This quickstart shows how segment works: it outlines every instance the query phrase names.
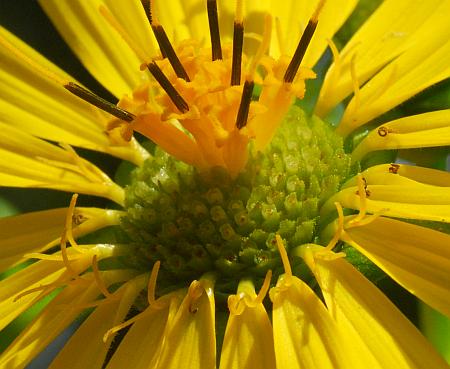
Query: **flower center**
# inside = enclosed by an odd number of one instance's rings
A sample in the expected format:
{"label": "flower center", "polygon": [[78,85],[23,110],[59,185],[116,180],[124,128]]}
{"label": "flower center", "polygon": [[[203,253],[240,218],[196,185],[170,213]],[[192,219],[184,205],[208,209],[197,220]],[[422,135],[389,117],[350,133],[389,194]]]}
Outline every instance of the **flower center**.
{"label": "flower center", "polygon": [[[122,219],[122,226],[135,248],[134,259],[128,261],[134,267],[149,269],[157,261],[162,261],[158,285],[164,292],[184,286],[186,280],[198,279],[203,274],[213,272],[216,276],[215,292],[227,294],[235,293],[239,279],[250,277],[259,285],[270,268],[276,276],[283,272],[282,262],[278,253],[275,235],[279,234],[284,240],[287,250],[305,243],[314,242],[320,233],[319,220],[319,209],[324,202],[339,190],[340,185],[349,175],[350,159],[344,152],[341,138],[325,123],[315,117],[309,118],[297,107],[293,106],[273,138],[264,151],[249,150],[249,157],[244,169],[234,178],[222,166],[215,166],[206,171],[202,171],[173,157],[159,148],[155,149],[154,156],[133,172],[131,185],[126,188],[126,206],[127,216]],[[305,265],[299,259],[291,261],[294,273],[307,281],[311,278]]]}

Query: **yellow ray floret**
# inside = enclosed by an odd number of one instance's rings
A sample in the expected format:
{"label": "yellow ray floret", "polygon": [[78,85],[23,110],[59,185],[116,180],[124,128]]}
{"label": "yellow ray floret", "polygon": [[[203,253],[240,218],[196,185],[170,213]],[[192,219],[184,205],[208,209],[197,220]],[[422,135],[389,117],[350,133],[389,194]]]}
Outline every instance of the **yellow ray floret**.
{"label": "yellow ray floret", "polygon": [[352,160],[355,161],[361,160],[364,156],[373,151],[379,150],[400,149],[445,146],[450,145],[450,109],[446,109],[398,119],[381,125],[369,133],[352,152]]}
{"label": "yellow ray floret", "polygon": [[450,266],[450,251],[448,246],[450,242],[450,236],[444,233],[388,218],[380,217],[371,223],[347,229],[342,237],[342,239],[359,250],[401,285],[427,303],[448,316],[450,316],[450,302],[449,295],[450,277],[448,273]]}
{"label": "yellow ray floret", "polygon": [[436,368],[447,368],[447,365],[420,333],[389,300],[389,299],[352,266],[342,258],[328,257],[325,253],[317,252],[314,257],[314,268],[312,268],[319,283],[332,319],[342,333],[345,341],[351,342],[353,353],[360,358],[362,363],[360,367],[385,368],[419,369]]}
{"label": "yellow ray floret", "polygon": [[[78,307],[78,304],[82,305],[95,299],[100,292],[98,288],[95,280],[91,274],[85,274],[82,279],[79,279],[74,283],[67,286],[56,298],[52,300],[30,325],[26,327],[7,349],[0,355],[0,366],[6,367],[11,366],[18,369],[22,369],[46,347],[51,342],[70,324],[73,322],[83,309]],[[130,278],[130,272],[126,271],[115,270],[113,271],[102,272],[102,277],[107,286]],[[45,327],[46,334],[42,336],[42,327]]]}
{"label": "yellow ray floret", "polygon": [[248,369],[256,367],[263,369],[271,369],[275,367],[275,357],[272,327],[269,318],[262,302],[268,290],[270,281],[271,274],[269,270],[260,293],[256,295],[252,281],[245,280],[241,281],[238,288],[237,294],[229,296],[228,303],[230,314],[227,324],[221,354],[220,365],[220,369]]}
{"label": "yellow ray floret", "polygon": [[95,195],[108,198],[123,205],[123,189],[111,181],[109,177],[94,165],[78,156],[70,146],[59,147],[34,137],[15,128],[0,123],[0,182],[2,186],[23,187],[33,187],[48,188]]}
{"label": "yellow ray floret", "polygon": [[[323,117],[335,106],[354,91],[354,82],[361,86],[387,64],[409,49],[416,46],[418,42],[427,42],[431,35],[445,41],[448,36],[447,18],[449,1],[434,0],[426,2],[419,0],[385,0],[373,14],[362,26],[345,46],[340,53],[334,53],[334,62],[328,70],[320,94],[318,102],[315,108],[318,115]],[[353,58],[355,66],[355,74],[352,78],[350,71]]]}

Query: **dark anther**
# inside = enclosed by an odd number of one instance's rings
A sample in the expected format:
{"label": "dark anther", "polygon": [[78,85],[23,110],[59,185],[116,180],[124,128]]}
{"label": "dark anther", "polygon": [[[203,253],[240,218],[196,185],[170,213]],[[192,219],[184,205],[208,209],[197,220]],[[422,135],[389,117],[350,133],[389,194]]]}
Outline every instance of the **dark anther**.
{"label": "dark anther", "polygon": [[175,72],[178,77],[184,79],[189,83],[190,79],[186,71],[180,61],[173,48],[172,44],[171,44],[163,27],[159,25],[152,25],[152,28],[160,48],[163,55],[167,57]]}
{"label": "dark anther", "polygon": [[241,70],[242,56],[243,44],[244,28],[242,22],[234,22],[233,46],[232,64],[231,81],[231,85],[240,85],[241,75]]}
{"label": "dark anther", "polygon": [[400,165],[399,164],[391,163],[389,169],[389,173],[396,174],[397,174],[400,167]]}
{"label": "dark anther", "polygon": [[284,78],[285,83],[292,83],[299,68],[302,60],[305,54],[317,26],[317,19],[311,19],[308,24],[303,33],[298,44],[297,48],[285,73]]}
{"label": "dark anther", "polygon": [[379,136],[384,137],[386,137],[388,135],[389,131],[389,129],[385,127],[381,126],[383,127],[378,128],[377,132]]}
{"label": "dark anther", "polygon": [[150,72],[160,85],[167,94],[178,109],[182,113],[189,111],[189,107],[187,103],[174,87],[164,74],[157,64],[153,61],[146,66]]}
{"label": "dark anther", "polygon": [[247,123],[250,105],[251,100],[254,86],[254,82],[246,80],[243,89],[243,91],[239,108],[236,121],[236,127],[241,130]]}
{"label": "dark anther", "polygon": [[129,112],[102,98],[81,86],[75,83],[70,82],[63,87],[73,94],[82,99],[104,111],[124,121],[131,122],[135,119],[135,115]]}
{"label": "dark anther", "polygon": [[207,9],[209,24],[210,34],[212,49],[212,60],[222,59],[222,51],[221,44],[219,26],[218,19],[217,0],[207,0]]}
{"label": "dark anther", "polygon": [[180,61],[162,25],[153,19],[151,6],[151,2],[148,0],[142,0],[142,4],[154,34],[159,46],[162,55],[165,59],[167,57],[175,72],[178,77],[184,79],[189,83],[190,79],[186,71]]}

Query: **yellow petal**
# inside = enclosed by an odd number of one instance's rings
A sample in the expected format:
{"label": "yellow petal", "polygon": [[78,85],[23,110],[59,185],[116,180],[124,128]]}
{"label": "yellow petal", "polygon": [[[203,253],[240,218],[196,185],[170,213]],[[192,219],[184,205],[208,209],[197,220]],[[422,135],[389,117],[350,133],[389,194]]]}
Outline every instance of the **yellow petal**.
{"label": "yellow petal", "polygon": [[[28,253],[37,252],[43,252],[59,244],[61,235],[63,231],[65,218],[67,212],[67,208],[56,209],[34,212],[11,217],[0,218],[0,272],[5,269],[25,260],[24,255]],[[93,208],[76,208],[76,215],[79,222],[74,224],[73,231],[74,237],[77,238],[108,226],[119,224],[122,213],[118,211]]]}
{"label": "yellow petal", "polygon": [[354,35],[341,52],[338,60],[328,69],[316,108],[316,113],[321,116],[325,116],[328,111],[353,92],[353,82],[350,70],[353,56],[355,56],[355,72],[358,83],[360,87],[384,66],[412,47],[422,47],[422,42],[418,38],[440,38],[429,25],[446,25],[445,15],[448,14],[448,1],[434,0],[424,2],[420,0],[386,0],[379,7]]}
{"label": "yellow petal", "polygon": [[450,110],[441,110],[399,119],[386,123],[371,131],[367,137],[363,140],[359,144],[352,153],[352,160],[357,161],[362,159],[366,154],[376,150],[399,149],[444,146],[450,145]]}
{"label": "yellow petal", "polygon": [[[430,25],[426,35],[414,41],[421,47],[415,47],[408,50],[371,79],[369,83],[365,84],[357,96],[352,99],[347,106],[337,131],[344,136],[348,134],[358,127],[366,123],[408,99],[424,89],[449,77],[450,73],[450,66],[447,60],[450,50],[450,28],[448,24],[447,15],[450,11],[450,2],[446,1],[446,11],[439,14],[439,19]],[[443,22],[445,26],[440,26]]]}
{"label": "yellow petal", "polygon": [[[89,303],[97,297],[100,293],[97,285],[92,275],[84,275],[82,280],[80,279],[75,283],[68,285],[56,298],[52,300],[36,318],[30,323],[4,352],[0,355],[0,367],[6,368],[11,367],[15,369],[22,369],[34,358],[70,324],[74,321],[83,310],[83,308],[78,308],[77,304]],[[131,277],[129,272],[116,271],[102,272],[102,278],[106,285],[122,281]]]}
{"label": "yellow petal", "polygon": [[[421,167],[413,165],[401,164],[391,163],[393,164],[382,164],[371,167],[361,173],[368,184],[383,185],[388,185],[421,186],[428,185],[446,187],[450,187],[450,173],[448,172],[434,169]],[[357,186],[357,177],[353,177],[342,186],[343,189],[351,186]]]}
{"label": "yellow petal", "polygon": [[79,157],[69,148],[63,149],[27,134],[11,126],[0,123],[0,182],[1,186],[22,187],[40,187],[94,195],[108,198],[123,205],[123,189],[110,180],[108,176],[95,166],[87,161]]}
{"label": "yellow petal", "polygon": [[[303,31],[316,8],[319,2],[318,0],[310,1],[294,1],[281,2],[277,1],[272,1],[268,11],[274,18],[279,20],[281,35],[277,34],[278,30],[275,28],[272,39],[270,54],[276,57],[283,54],[291,57],[294,53]],[[343,1],[326,1],[324,6],[319,16],[318,24],[314,35],[308,48],[301,65],[309,68],[313,67],[327,47],[327,39],[331,39],[335,33],[345,21],[357,4],[357,0],[347,0]]]}
{"label": "yellow petal", "polygon": [[197,0],[188,0],[184,1],[155,1],[155,7],[154,12],[160,22],[164,27],[172,43],[176,44],[185,39],[193,39],[199,42],[203,46],[209,44],[209,30],[207,14],[207,5],[205,1]]}
{"label": "yellow petal", "polygon": [[[80,99],[71,94],[58,84],[34,70],[23,60],[19,58],[4,47],[0,47],[0,109],[2,113],[0,121],[21,130],[42,138],[104,152],[138,163],[145,159],[144,153],[133,139],[132,143],[123,142],[117,143],[112,141],[105,133],[107,122],[111,119],[110,115],[102,112]],[[66,80],[75,80],[6,30],[0,27],[0,36],[37,64]]]}
{"label": "yellow petal", "polygon": [[172,325],[168,333],[165,341],[157,368],[162,369],[177,369],[184,366],[188,363],[190,368],[195,369],[211,369],[215,368],[215,309],[213,289],[211,283],[205,279],[200,282],[194,281],[191,286],[179,309]]}
{"label": "yellow petal", "polygon": [[70,262],[70,272],[67,268],[61,257],[59,252],[55,254],[56,260],[42,260],[28,266],[11,275],[0,282],[0,329],[2,329],[26,309],[45,296],[55,288],[51,287],[47,289],[37,289],[35,292],[25,293],[27,291],[54,283],[64,284],[73,277],[72,273],[82,273],[92,264],[92,256],[95,254],[100,258],[111,256],[114,250],[114,246],[110,245],[101,245],[88,248],[85,253],[81,253],[75,252],[73,248],[68,248],[67,252]]}
{"label": "yellow petal", "polygon": [[450,235],[423,227],[388,218],[381,217],[368,224],[347,229],[343,239],[363,253],[401,285],[431,306],[450,317],[450,267]]}
{"label": "yellow petal", "polygon": [[133,324],[122,341],[108,364],[107,369],[122,369],[128,367],[135,369],[144,369],[153,368],[159,359],[162,347],[170,325],[174,318],[179,305],[178,299],[172,299],[168,305],[160,309],[154,309],[144,317]]}
{"label": "yellow petal", "polygon": [[99,0],[86,1],[80,0],[68,1],[47,0],[39,2],[42,7],[66,42],[93,76],[104,86],[117,97],[121,98],[124,94],[130,94],[135,87],[140,83],[143,74],[139,69],[141,62],[119,35],[99,13],[99,7],[103,2]]}
{"label": "yellow petal", "polygon": [[307,285],[296,277],[289,277],[289,283],[280,279],[276,287],[271,289],[270,294],[273,305],[273,327],[277,369],[315,368],[326,369],[348,368],[352,367],[351,351],[346,351],[345,344],[335,323],[321,301]]}
{"label": "yellow petal", "polygon": [[[366,200],[366,210],[370,213],[379,213],[389,216],[410,219],[419,219],[443,222],[450,222],[450,188],[425,185],[421,186],[387,185],[371,185],[369,183],[367,188],[370,192],[370,196]],[[334,210],[334,202],[340,202],[343,207],[352,209],[359,210],[361,203],[357,187],[350,187],[344,189],[327,201],[320,211],[322,216]]]}
{"label": "yellow petal", "polygon": [[145,278],[140,276],[123,285],[110,297],[111,302],[105,303],[96,308],[71,337],[49,367],[50,369],[67,368],[78,368],[82,369],[87,368],[94,369],[103,367],[103,363],[110,345],[114,336],[110,336],[107,342],[103,342],[103,336],[110,328],[122,322],[139,293],[145,286]]}
{"label": "yellow petal", "polygon": [[[272,327],[268,316],[263,304],[260,302],[252,306],[245,306],[244,311],[238,314],[231,312],[227,324],[221,352],[220,363],[220,369],[249,369],[253,368],[268,369],[276,368]],[[250,292],[250,297],[255,299],[256,295],[252,285]]]}
{"label": "yellow petal", "polygon": [[316,258],[315,263],[316,276],[321,288],[331,316],[345,336],[354,344],[353,350],[365,361],[364,367],[376,368],[409,369],[448,368],[448,366],[419,332],[387,298],[372,284],[352,266],[342,258]]}

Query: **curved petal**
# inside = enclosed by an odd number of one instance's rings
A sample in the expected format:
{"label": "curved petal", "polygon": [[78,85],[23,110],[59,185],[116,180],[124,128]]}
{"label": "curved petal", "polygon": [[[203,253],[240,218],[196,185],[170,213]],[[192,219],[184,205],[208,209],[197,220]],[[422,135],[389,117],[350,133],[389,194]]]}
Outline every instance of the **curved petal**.
{"label": "curved petal", "polygon": [[387,64],[409,49],[415,47],[421,47],[422,43],[419,38],[432,38],[446,40],[445,35],[441,36],[431,31],[436,25],[445,26],[447,22],[445,18],[448,13],[448,1],[434,0],[424,2],[420,0],[385,0],[379,7],[354,35],[341,52],[338,58],[328,70],[316,107],[316,114],[324,116],[342,100],[353,92],[353,79],[351,73],[352,58],[355,57],[354,65],[356,78],[359,85],[362,85]]}
{"label": "curved petal", "polygon": [[352,160],[357,161],[362,159],[367,153],[378,150],[399,149],[428,147],[443,146],[450,145],[450,109],[431,112],[399,119],[386,123],[371,131],[352,152]]}
{"label": "curved petal", "polygon": [[188,363],[191,368],[206,369],[211,369],[215,368],[215,314],[214,296],[211,283],[207,280],[203,280],[200,282],[194,281],[191,286],[176,315],[166,338],[157,368],[160,369],[177,369],[184,366]]}
{"label": "curved petal", "polygon": [[10,126],[0,123],[0,185],[15,187],[41,187],[105,197],[123,205],[124,192],[122,188],[114,183],[110,178],[94,165],[81,158],[69,147],[61,148],[23,132]]}
{"label": "curved petal", "polygon": [[[24,254],[35,252],[43,252],[59,244],[64,227],[65,218],[67,213],[67,208],[61,208],[29,213],[11,217],[0,218],[0,272],[25,260]],[[81,237],[102,228],[113,225],[119,224],[122,213],[118,211],[93,208],[76,208],[76,217],[81,220],[74,225],[73,230],[73,234],[75,238]]]}
{"label": "curved petal", "polygon": [[[100,0],[85,1],[81,0],[46,0],[39,2],[42,7],[66,42],[94,77],[113,94],[120,99],[125,94],[130,94],[141,82],[143,74],[139,68],[141,62],[121,37],[100,14],[99,6],[104,3]],[[113,11],[126,11],[124,19],[129,21],[130,17],[136,16],[136,3],[132,6],[122,7],[118,4]],[[142,22],[143,12],[137,14],[136,22]],[[149,36],[149,31],[142,31],[142,37]],[[149,37],[149,46],[153,41]]]}
{"label": "curved petal", "polygon": [[[107,132],[107,123],[111,120],[110,116],[75,96],[28,64],[24,58],[28,58],[45,70],[55,74],[64,80],[75,80],[68,75],[6,30],[0,27],[0,108],[1,114],[0,121],[21,130],[45,139],[69,144],[107,153],[140,164],[147,156],[134,139],[130,143],[117,139]],[[18,50],[21,55],[12,53],[6,45]]]}
{"label": "curved petal", "polygon": [[354,227],[347,229],[342,239],[359,250],[401,285],[427,303],[444,314],[450,316],[450,265],[450,235],[430,229],[388,218],[381,217],[368,224]]}
{"label": "curved petal", "polygon": [[[277,57],[281,55],[285,55],[292,56],[294,53],[301,36],[309,20],[313,14],[320,0],[308,1],[285,1],[281,4],[277,1],[272,0],[269,10],[270,13],[279,24],[279,29],[275,27],[271,45],[271,55]],[[319,15],[317,28],[312,39],[302,62],[303,66],[310,68],[314,66],[328,45],[327,40],[332,38],[335,33],[345,21],[357,4],[357,0],[352,0],[338,1],[334,0],[332,1],[326,1],[324,6]]]}
{"label": "curved petal", "polygon": [[[105,342],[103,342],[103,336],[108,329],[122,322],[139,293],[145,286],[145,278],[137,277],[122,286],[104,303],[95,309],[71,337],[58,354],[49,367],[49,369],[66,368],[79,368],[102,369],[106,355],[113,339],[113,335]],[[88,346],[85,342],[89,342]]]}
{"label": "curved petal", "polygon": [[[76,306],[91,302],[101,293],[92,274],[83,275],[83,280],[78,279],[77,282],[69,285],[54,299],[41,312],[20,334],[13,342],[0,356],[0,366],[5,368],[12,367],[16,369],[22,369],[65,329],[69,324],[75,320],[84,309]],[[130,278],[130,273],[125,271],[110,271],[108,272],[102,272],[102,278],[107,286],[113,283],[119,282]]]}
{"label": "curved petal", "polygon": [[315,275],[320,285],[331,316],[346,337],[354,344],[353,348],[365,361],[364,367],[410,369],[449,368],[445,362],[422,335],[382,293],[351,265],[342,258],[328,258],[324,257],[315,258]]}

